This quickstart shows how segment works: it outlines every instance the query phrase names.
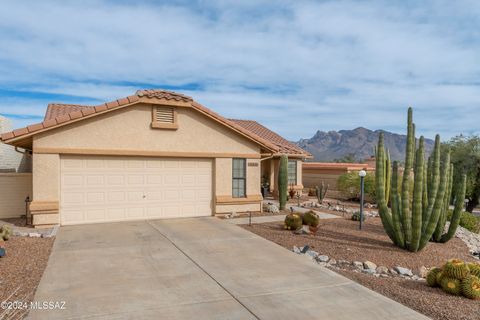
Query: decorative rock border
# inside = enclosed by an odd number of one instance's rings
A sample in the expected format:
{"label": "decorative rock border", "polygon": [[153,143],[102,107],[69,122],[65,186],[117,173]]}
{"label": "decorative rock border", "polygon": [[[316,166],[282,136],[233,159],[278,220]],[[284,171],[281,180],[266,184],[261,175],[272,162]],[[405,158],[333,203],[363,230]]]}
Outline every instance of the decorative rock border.
{"label": "decorative rock border", "polygon": [[34,229],[32,230],[37,230],[34,232],[30,231],[33,229],[30,228],[25,228],[12,226],[12,234],[15,236],[27,237],[38,238],[48,238],[55,237],[58,231],[59,227],[58,225],[57,225],[52,228],[44,229]]}
{"label": "decorative rock border", "polygon": [[391,269],[384,266],[377,266],[374,262],[368,261],[363,262],[359,261],[336,260],[325,255],[322,255],[315,251],[310,250],[308,246],[299,248],[294,246],[292,251],[300,255],[302,255],[321,266],[337,270],[352,270],[355,272],[364,273],[376,277],[394,277],[417,281],[424,281],[429,270],[424,266],[423,266],[413,271],[405,267],[397,266]]}

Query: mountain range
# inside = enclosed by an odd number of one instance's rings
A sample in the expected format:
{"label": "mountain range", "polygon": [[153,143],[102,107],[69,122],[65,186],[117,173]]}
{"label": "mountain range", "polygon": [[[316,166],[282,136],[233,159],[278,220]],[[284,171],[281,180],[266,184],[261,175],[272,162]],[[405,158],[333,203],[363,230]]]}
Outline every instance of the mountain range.
{"label": "mountain range", "polygon": [[[374,154],[380,132],[384,132],[385,146],[389,150],[392,160],[404,161],[405,156],[406,136],[386,131],[380,130],[374,131],[361,127],[351,130],[330,131],[326,132],[322,131],[317,131],[314,136],[308,139],[300,139],[296,144],[313,155],[315,161],[330,162],[346,158],[352,158],[357,162],[361,162]],[[425,143],[426,153],[430,154],[433,149],[434,141],[426,138]]]}

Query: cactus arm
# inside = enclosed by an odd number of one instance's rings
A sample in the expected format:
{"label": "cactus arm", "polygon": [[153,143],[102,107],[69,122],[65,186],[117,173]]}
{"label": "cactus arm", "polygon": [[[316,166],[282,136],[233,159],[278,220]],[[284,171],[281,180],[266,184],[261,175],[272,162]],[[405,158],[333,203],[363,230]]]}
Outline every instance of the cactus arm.
{"label": "cactus arm", "polygon": [[440,242],[444,243],[450,240],[455,234],[457,228],[459,224],[460,219],[463,209],[464,202],[466,190],[466,175],[463,175],[460,186],[457,189],[456,197],[455,206],[454,212],[453,212],[449,228],[447,233],[442,236]]}
{"label": "cactus arm", "polygon": [[412,219],[410,207],[409,190],[410,172],[412,168],[413,162],[413,155],[414,151],[413,147],[414,135],[414,128],[412,120],[412,108],[408,108],[408,113],[407,143],[405,163],[405,167],[403,175],[402,192],[401,196],[402,218],[403,219],[402,224],[404,228],[404,233],[406,245],[409,246],[411,241],[412,235],[412,224]]}
{"label": "cactus arm", "polygon": [[450,164],[450,168],[448,172],[447,183],[447,188],[445,194],[444,201],[444,205],[435,231],[433,237],[433,241],[438,242],[440,242],[445,229],[445,227],[447,219],[447,215],[449,208],[450,199],[452,191],[453,175],[453,164]]}
{"label": "cactus arm", "polygon": [[387,150],[385,165],[385,186],[386,190],[385,192],[386,204],[388,205],[390,198],[391,184],[392,170],[391,165],[391,161],[390,152]]}
{"label": "cactus arm", "polygon": [[436,228],[442,210],[444,206],[444,198],[446,191],[448,175],[450,168],[450,154],[451,153],[447,152],[442,168],[441,172],[440,183],[435,201],[434,207],[431,215],[426,225],[425,230],[422,235],[420,242],[419,250],[423,249],[431,238]]}
{"label": "cactus arm", "polygon": [[288,176],[288,157],[285,155],[281,155],[280,159],[279,168],[278,181],[279,203],[280,210],[284,210],[286,205],[287,199]]}
{"label": "cactus arm", "polygon": [[424,169],[423,193],[422,202],[422,225],[427,222],[426,218],[426,214],[428,209],[428,167],[429,166],[427,162],[425,162]]}
{"label": "cactus arm", "polygon": [[428,187],[429,195],[428,206],[427,211],[425,215],[425,221],[428,222],[424,224],[424,230],[430,219],[435,203],[438,192],[440,180],[440,140],[440,136],[436,135],[434,148],[433,153],[432,165],[431,172],[432,176],[431,179],[431,183]]}
{"label": "cactus arm", "polygon": [[403,235],[403,228],[401,224],[401,210],[399,205],[398,182],[398,162],[394,160],[393,165],[391,185],[392,215],[392,219],[393,229],[397,243],[396,243],[399,247],[403,248],[405,247],[405,243]]}
{"label": "cactus arm", "polygon": [[416,153],[415,168],[415,174],[414,189],[412,209],[412,238],[410,246],[410,250],[416,252],[418,249],[422,231],[422,215],[423,207],[422,202],[423,198],[424,174],[424,168],[425,164],[424,157],[424,138],[422,135],[420,138],[419,147]]}
{"label": "cactus arm", "polygon": [[378,206],[379,212],[380,217],[386,233],[392,241],[392,242],[397,243],[396,238],[394,234],[392,222],[392,217],[385,200],[386,200],[385,193],[385,159],[384,138],[383,133],[380,133],[376,157],[376,173],[375,177],[376,187],[376,198]]}

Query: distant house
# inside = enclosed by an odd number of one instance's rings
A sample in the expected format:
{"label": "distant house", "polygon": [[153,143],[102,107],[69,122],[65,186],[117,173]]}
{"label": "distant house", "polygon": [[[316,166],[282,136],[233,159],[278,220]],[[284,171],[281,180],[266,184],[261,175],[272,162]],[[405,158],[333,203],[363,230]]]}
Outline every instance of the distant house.
{"label": "distant house", "polygon": [[339,163],[317,162],[303,162],[303,174],[302,179],[305,188],[313,188],[323,182],[329,186],[328,196],[338,198],[342,197],[337,187],[338,178],[345,173],[356,172],[362,170],[367,170],[367,172],[375,172],[375,158],[370,158],[365,161],[365,163]]}
{"label": "distant house", "polygon": [[[0,172],[31,172],[31,157],[24,149],[20,149],[16,150],[14,146],[8,145],[0,142]],[[8,132],[12,130],[12,124],[11,120],[5,117],[0,115],[0,134]]]}

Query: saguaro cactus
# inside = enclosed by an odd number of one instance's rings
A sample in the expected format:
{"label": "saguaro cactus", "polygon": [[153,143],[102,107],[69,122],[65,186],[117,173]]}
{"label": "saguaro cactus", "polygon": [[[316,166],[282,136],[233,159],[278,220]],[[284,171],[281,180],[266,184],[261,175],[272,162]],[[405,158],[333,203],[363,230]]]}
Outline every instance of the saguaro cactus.
{"label": "saguaro cactus", "polygon": [[278,183],[279,201],[280,210],[284,210],[286,205],[287,199],[288,177],[288,158],[285,154],[280,157],[279,170],[278,179]]}
{"label": "saguaro cactus", "polygon": [[[416,148],[415,127],[413,123],[412,108],[408,109],[408,123],[406,155],[401,190],[398,190],[399,168],[398,162],[394,161],[391,182],[390,193],[388,189],[388,185],[390,166],[388,157],[385,153],[383,132],[380,135],[376,155],[376,174],[377,202],[382,223],[387,234],[397,246],[415,252],[424,248],[430,239],[445,243],[454,235],[458,224],[465,196],[466,176],[457,188],[455,208],[450,226],[447,234],[443,234],[449,202],[452,190],[453,172],[453,167],[450,163],[450,151],[447,151],[442,160],[440,153],[440,136],[436,136],[434,151],[426,164],[425,157],[424,136],[420,137],[418,149]],[[410,183],[413,178],[414,185],[413,199],[410,199]],[[391,208],[387,207],[389,196],[391,197]]]}

